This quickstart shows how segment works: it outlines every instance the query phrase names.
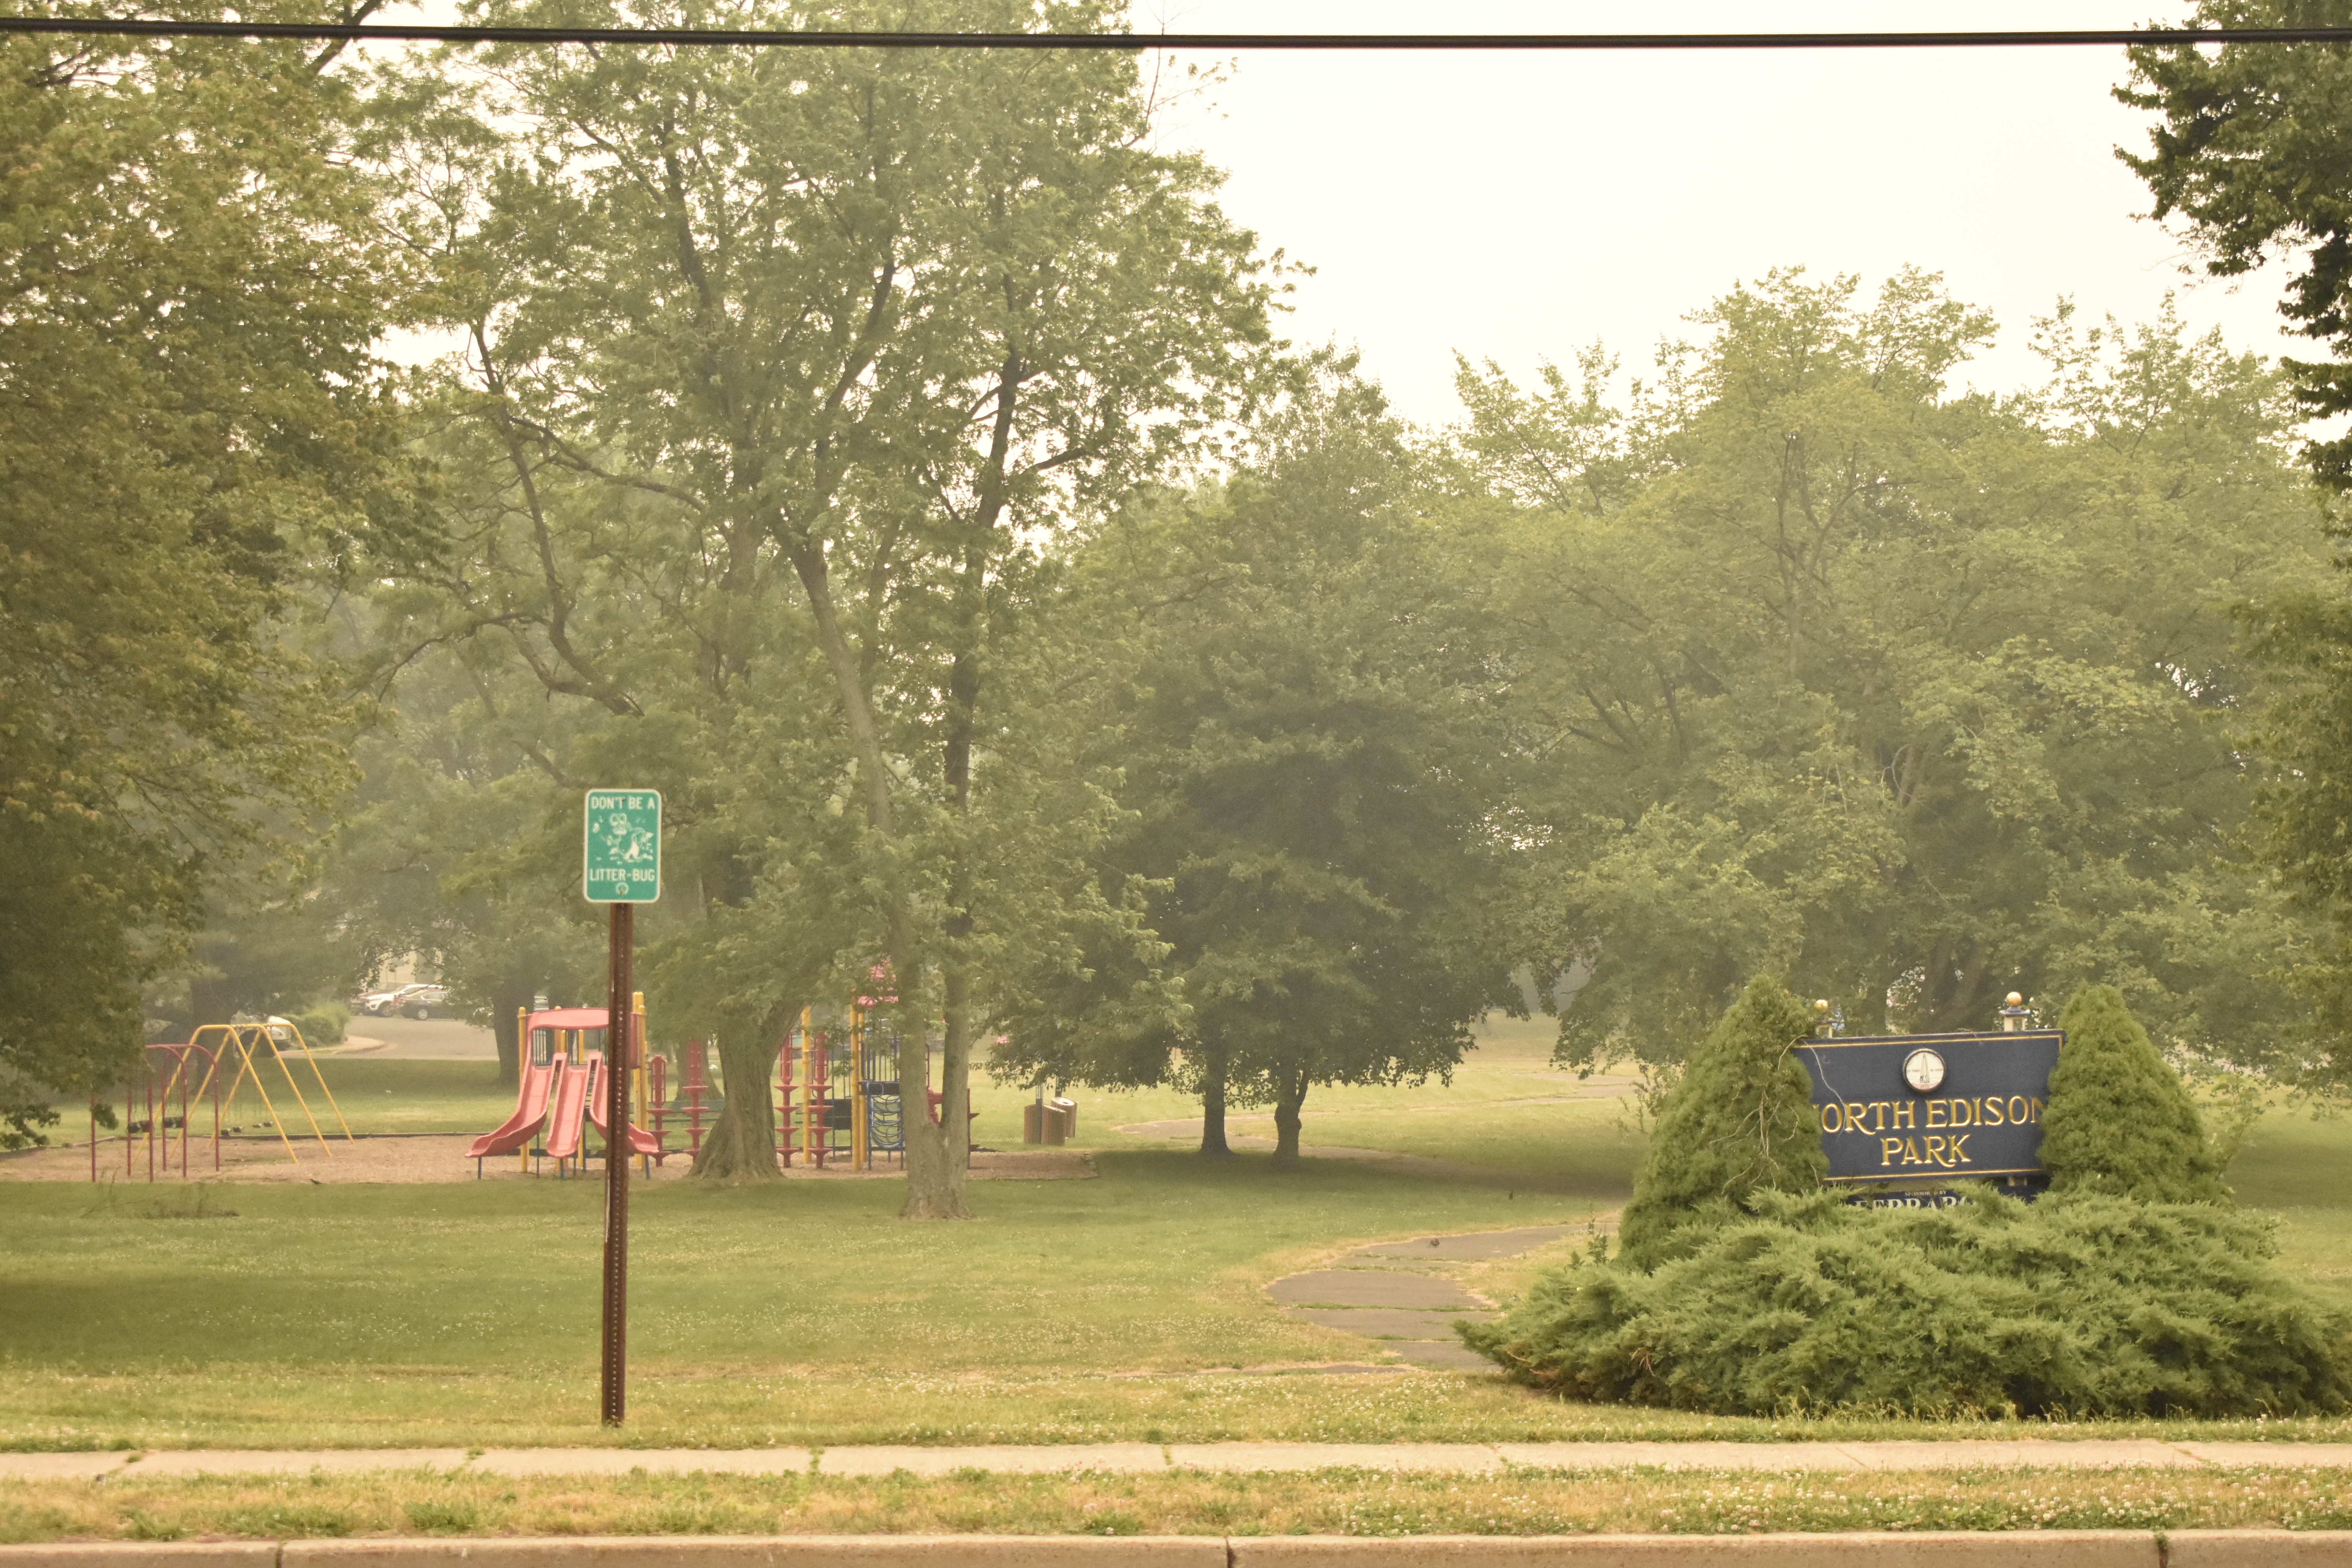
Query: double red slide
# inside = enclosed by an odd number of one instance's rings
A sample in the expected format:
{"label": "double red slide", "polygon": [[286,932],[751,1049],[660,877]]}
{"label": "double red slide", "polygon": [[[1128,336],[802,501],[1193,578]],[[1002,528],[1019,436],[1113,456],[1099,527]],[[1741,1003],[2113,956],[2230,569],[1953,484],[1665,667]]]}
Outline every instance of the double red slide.
{"label": "double red slide", "polygon": [[[561,1161],[579,1152],[584,1121],[593,1124],[601,1137],[605,1130],[606,1079],[604,1052],[591,1051],[583,1064],[574,1065],[557,1056],[548,1063],[524,1066],[516,1110],[499,1128],[473,1141],[465,1156],[477,1159],[517,1152],[545,1130],[544,1153]],[[660,1157],[665,1152],[653,1133],[632,1123],[627,1129],[630,1153]]]}
{"label": "double red slide", "polygon": [[477,1158],[516,1152],[528,1144],[540,1130],[546,1118],[553,1081],[558,1068],[564,1064],[559,1060],[541,1065],[524,1065],[517,1107],[509,1118],[496,1130],[476,1139],[467,1151],[467,1157]]}

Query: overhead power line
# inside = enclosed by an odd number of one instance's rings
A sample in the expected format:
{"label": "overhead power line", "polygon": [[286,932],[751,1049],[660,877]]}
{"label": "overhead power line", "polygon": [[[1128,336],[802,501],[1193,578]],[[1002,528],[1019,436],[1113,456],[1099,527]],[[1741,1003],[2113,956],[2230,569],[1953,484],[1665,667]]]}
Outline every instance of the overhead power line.
{"label": "overhead power line", "polygon": [[2279,44],[2352,43],[2352,27],[2068,29],[1961,31],[1535,34],[1208,33],[1143,34],[773,30],[687,27],[610,28],[76,18],[0,16],[0,33],[148,37],[226,37],[255,40],[635,45],[803,48],[1278,51],[1605,52],[2123,47],[2242,43]]}

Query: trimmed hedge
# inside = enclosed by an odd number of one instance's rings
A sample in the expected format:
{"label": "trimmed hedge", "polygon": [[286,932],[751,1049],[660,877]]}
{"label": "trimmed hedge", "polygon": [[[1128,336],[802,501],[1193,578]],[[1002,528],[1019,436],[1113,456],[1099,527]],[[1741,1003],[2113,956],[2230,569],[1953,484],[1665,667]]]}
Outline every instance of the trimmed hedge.
{"label": "trimmed hedge", "polygon": [[1835,1194],[1754,1194],[1751,1215],[1711,1229],[1689,1253],[1649,1273],[1591,1260],[1547,1275],[1497,1322],[1463,1327],[1464,1339],[1521,1382],[1561,1395],[1744,1415],[1862,1406],[1917,1414],[2234,1415],[2342,1410],[2352,1394],[2346,1348],[2352,1321],[2279,1273],[2265,1227],[2217,1205],[2151,1205],[2100,1194],[2021,1204],[1986,1189],[1973,1204],[1953,1208],[1876,1210],[1842,1204]]}
{"label": "trimmed hedge", "polygon": [[1747,1415],[1852,1407],[1915,1413],[2229,1415],[2340,1411],[2352,1403],[2352,1315],[2325,1304],[2275,1267],[2269,1227],[2234,1210],[2192,1104],[2112,987],[2086,989],[2063,1015],[2069,1036],[2052,1079],[2044,1147],[2053,1190],[2032,1205],[1969,1183],[1970,1203],[1942,1210],[1853,1206],[1817,1186],[1823,1166],[1817,1138],[1789,1136],[1790,1104],[1811,1119],[1805,1072],[1788,1052],[1808,1021],[1783,991],[1759,983],[1702,1042],[1643,1159],[1617,1261],[1601,1248],[1546,1276],[1494,1323],[1459,1326],[1464,1340],[1519,1381],[1561,1395]]}

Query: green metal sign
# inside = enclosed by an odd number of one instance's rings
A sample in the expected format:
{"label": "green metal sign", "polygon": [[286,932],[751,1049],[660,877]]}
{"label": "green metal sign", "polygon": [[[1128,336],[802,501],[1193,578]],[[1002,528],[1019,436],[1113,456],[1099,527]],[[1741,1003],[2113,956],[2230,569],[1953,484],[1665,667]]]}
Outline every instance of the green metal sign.
{"label": "green metal sign", "polygon": [[625,789],[588,790],[584,803],[583,893],[589,901],[610,903],[651,903],[660,899],[660,846],[661,796],[657,791]]}

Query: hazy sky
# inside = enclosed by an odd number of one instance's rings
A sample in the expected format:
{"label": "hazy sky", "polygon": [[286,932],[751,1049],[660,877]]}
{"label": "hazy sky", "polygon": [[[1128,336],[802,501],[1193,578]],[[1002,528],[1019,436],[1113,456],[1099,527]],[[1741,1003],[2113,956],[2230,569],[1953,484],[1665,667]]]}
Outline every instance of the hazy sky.
{"label": "hazy sky", "polygon": [[[2004,389],[2033,378],[2029,321],[2071,293],[2084,315],[2145,319],[2175,289],[2184,318],[2264,354],[2279,353],[2276,265],[2231,289],[2182,272],[2182,243],[2143,217],[2148,197],[2112,149],[2146,146],[2146,117],[2108,96],[2126,71],[2120,50],[2080,49],[1671,55],[1243,55],[1212,108],[1189,104],[1168,117],[1168,132],[1228,171],[1227,210],[1318,273],[1300,284],[1290,336],[1356,343],[1405,415],[1426,423],[1453,418],[1453,353],[1496,359],[1518,375],[1601,337],[1636,368],[1688,310],[1777,265],[1859,273],[1872,285],[1905,263],[1943,271],[1956,294],[1995,311],[2003,333],[1967,378]],[[1138,0],[1137,25],[1182,30],[1577,31],[2135,26],[2149,21],[2147,0],[1904,2],[1650,0],[1637,8],[1550,0]]]}

